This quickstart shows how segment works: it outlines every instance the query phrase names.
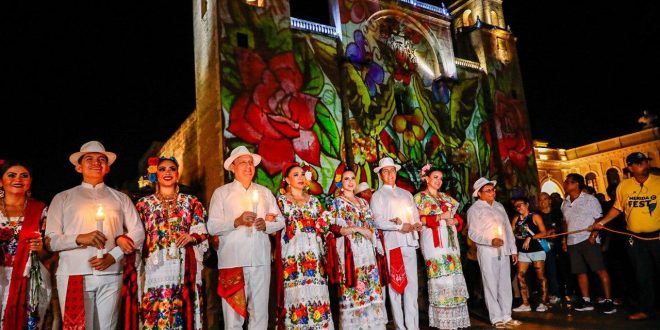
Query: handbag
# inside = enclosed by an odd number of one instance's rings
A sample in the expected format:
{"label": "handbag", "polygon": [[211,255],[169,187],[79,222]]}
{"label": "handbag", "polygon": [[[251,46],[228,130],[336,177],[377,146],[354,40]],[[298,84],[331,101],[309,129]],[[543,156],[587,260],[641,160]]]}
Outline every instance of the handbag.
{"label": "handbag", "polygon": [[542,238],[543,239],[538,239],[538,241],[545,252],[547,253],[551,251],[551,248],[549,243],[546,239]]}
{"label": "handbag", "polygon": [[[548,253],[551,251],[551,247],[550,244],[547,239],[543,238],[539,239],[537,239],[537,240],[545,252]],[[525,228],[529,234],[530,233],[533,237],[534,233],[527,225],[526,226],[525,224]]]}

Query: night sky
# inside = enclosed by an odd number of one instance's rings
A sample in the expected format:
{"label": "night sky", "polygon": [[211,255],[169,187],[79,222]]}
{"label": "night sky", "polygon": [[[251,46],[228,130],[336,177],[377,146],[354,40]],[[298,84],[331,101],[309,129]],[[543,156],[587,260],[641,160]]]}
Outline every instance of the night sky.
{"label": "night sky", "polygon": [[[4,83],[0,98],[2,102],[0,158],[14,158],[27,161],[32,165],[35,178],[33,189],[34,195],[47,201],[56,193],[80,183],[81,177],[68,162],[68,156],[88,140],[99,140],[119,157],[106,181],[113,186],[142,174],[137,172],[138,160],[153,141],[167,139],[193,110],[195,105],[192,23],[192,4],[186,1],[141,2],[133,1],[46,2],[37,4],[23,1],[6,5],[0,13],[0,39],[4,57],[1,73]],[[636,122],[645,109],[659,112],[660,107],[657,89],[660,32],[657,24],[658,4],[654,1],[631,1],[607,8],[603,2],[504,0],[505,19],[518,39],[518,48],[533,138],[550,141],[550,146],[568,148],[636,131],[642,126]],[[306,12],[308,8],[298,7],[293,13]],[[292,6],[311,2],[295,0]],[[428,0],[433,5],[441,2]]]}

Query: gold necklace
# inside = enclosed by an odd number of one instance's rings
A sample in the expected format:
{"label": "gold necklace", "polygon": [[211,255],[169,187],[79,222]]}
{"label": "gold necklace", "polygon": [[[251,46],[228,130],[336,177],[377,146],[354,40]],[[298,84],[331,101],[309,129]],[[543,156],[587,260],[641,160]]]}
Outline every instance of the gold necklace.
{"label": "gold necklace", "polygon": [[435,195],[431,193],[431,191],[427,189],[426,192],[428,195],[437,200],[441,199],[440,198],[440,193],[438,192],[437,191]]}
{"label": "gold necklace", "polygon": [[342,198],[348,202],[350,204],[354,206],[361,211],[366,211],[368,208],[368,203],[366,206],[362,203],[360,199],[355,196],[352,196],[352,199],[345,195],[341,195],[341,199]]}
{"label": "gold necklace", "polygon": [[156,194],[156,196],[165,208],[166,213],[164,218],[168,219],[173,215],[176,208],[176,203],[179,191],[179,189],[178,185],[177,185],[174,193],[169,195],[163,195],[159,190]]}
{"label": "gold necklace", "polygon": [[[10,217],[7,211],[6,206],[7,208],[6,201],[6,197],[1,199],[2,200],[1,207],[2,205],[2,209],[0,211],[5,217],[9,219]],[[26,198],[25,198],[22,209],[20,209],[20,214],[17,216],[20,218],[24,216],[24,213],[27,206],[28,199]],[[16,205],[9,205],[17,208],[19,207],[18,204]]]}
{"label": "gold necklace", "polygon": [[294,193],[289,192],[289,195],[295,204],[300,207],[304,206],[306,204],[307,200],[304,194],[302,196],[298,197],[292,194]]}
{"label": "gold necklace", "polygon": [[174,211],[176,207],[176,195],[168,196],[161,196],[163,195],[157,197],[165,208],[165,213],[166,219],[169,219],[174,212]]}

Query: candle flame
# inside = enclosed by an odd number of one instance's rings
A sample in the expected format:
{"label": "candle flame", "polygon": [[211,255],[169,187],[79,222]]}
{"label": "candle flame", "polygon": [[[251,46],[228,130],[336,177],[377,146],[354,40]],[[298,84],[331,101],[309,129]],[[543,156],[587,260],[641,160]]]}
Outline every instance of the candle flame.
{"label": "candle flame", "polygon": [[502,229],[501,227],[497,227],[497,235],[498,237],[502,237]]}
{"label": "candle flame", "polygon": [[252,192],[252,202],[254,203],[258,203],[259,197],[258,191],[254,190]]}
{"label": "candle flame", "polygon": [[104,216],[103,205],[101,204],[100,203],[97,209],[96,216],[98,218],[103,218]]}

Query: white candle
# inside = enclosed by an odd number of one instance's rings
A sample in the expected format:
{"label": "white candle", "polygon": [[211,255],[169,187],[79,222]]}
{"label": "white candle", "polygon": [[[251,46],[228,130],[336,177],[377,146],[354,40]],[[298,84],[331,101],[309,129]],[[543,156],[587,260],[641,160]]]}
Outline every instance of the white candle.
{"label": "white candle", "polygon": [[[105,215],[103,209],[103,205],[99,203],[96,214],[95,218],[96,220],[96,228],[99,232],[103,233],[103,223],[105,219]],[[105,249],[105,248],[101,249],[97,249],[97,258],[100,259],[104,257]]]}
{"label": "white candle", "polygon": [[[501,239],[502,237],[502,229],[499,225],[497,228],[496,237],[497,238]],[[501,259],[501,246],[499,246],[497,247],[498,251],[498,260]]]}
{"label": "white candle", "polygon": [[[412,218],[413,212],[412,207],[407,207],[406,210],[406,222],[412,225]],[[419,235],[418,235],[417,231],[412,231],[412,236],[413,234],[414,239],[419,239]]]}
{"label": "white candle", "polygon": [[[251,206],[252,210],[251,211],[256,214],[257,212],[258,205],[259,201],[259,195],[257,190],[253,190],[252,192],[251,201]],[[247,234],[248,236],[252,236],[254,230],[252,225],[248,229]]]}
{"label": "white candle", "polygon": [[256,214],[257,212],[257,208],[259,200],[259,196],[258,191],[254,190],[252,192],[252,198],[251,202],[252,206],[252,212]]}

